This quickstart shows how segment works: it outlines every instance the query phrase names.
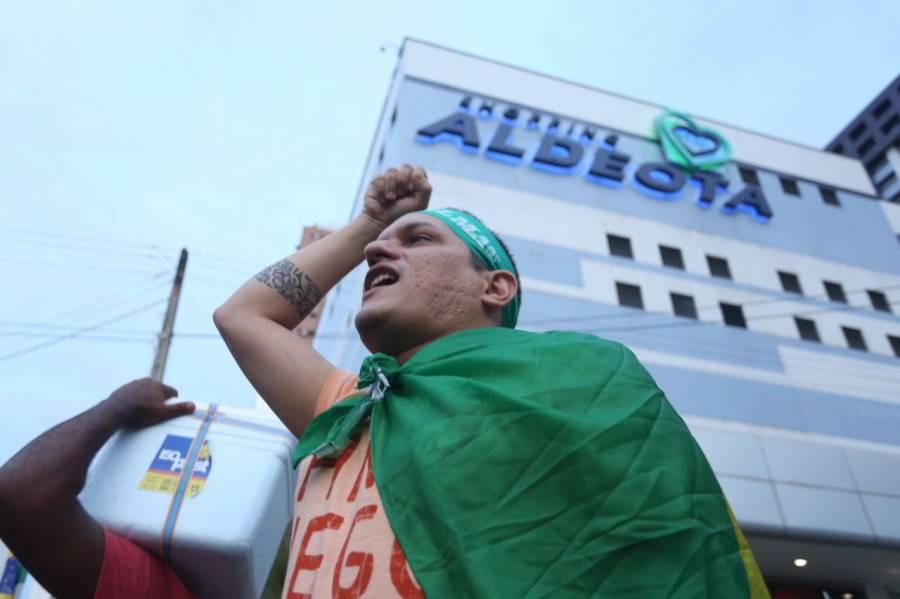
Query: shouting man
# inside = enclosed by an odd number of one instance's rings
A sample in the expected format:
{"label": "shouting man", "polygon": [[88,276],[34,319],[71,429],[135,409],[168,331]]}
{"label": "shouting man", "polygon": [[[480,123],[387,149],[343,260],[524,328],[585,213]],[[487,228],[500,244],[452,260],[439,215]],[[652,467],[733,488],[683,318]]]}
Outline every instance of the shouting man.
{"label": "shouting man", "polygon": [[[764,597],[768,595],[755,563],[706,460],[685,425],[633,354],[620,344],[573,332],[534,333],[516,330],[521,294],[516,267],[504,243],[474,215],[455,209],[426,210],[432,189],[423,169],[405,165],[375,177],[367,189],[363,210],[349,225],[260,272],[215,312],[214,320],[241,369],[278,416],[301,439],[294,456],[300,471],[284,597],[655,597]],[[335,284],[365,258],[369,267],[355,326],[370,352],[358,375],[339,370],[291,331]]]}

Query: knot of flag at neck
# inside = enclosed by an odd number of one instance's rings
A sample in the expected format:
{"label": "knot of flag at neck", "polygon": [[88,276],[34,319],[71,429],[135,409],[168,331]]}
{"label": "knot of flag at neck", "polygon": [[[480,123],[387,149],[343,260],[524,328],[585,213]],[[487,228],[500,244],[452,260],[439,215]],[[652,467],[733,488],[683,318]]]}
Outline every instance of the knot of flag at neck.
{"label": "knot of flag at neck", "polygon": [[394,357],[381,353],[377,353],[369,356],[364,359],[360,369],[357,388],[362,389],[376,386],[386,389],[390,386],[390,382],[395,380],[400,371],[401,367],[398,361]]}
{"label": "knot of flag at neck", "polygon": [[348,412],[341,417],[331,426],[324,441],[311,453],[320,459],[339,456],[350,444],[353,433],[365,422],[370,418],[374,404],[382,400],[390,387],[392,381],[396,380],[401,368],[399,363],[394,357],[378,353],[366,357],[361,366],[357,388],[362,389],[368,388],[368,393]]}
{"label": "knot of flag at neck", "polygon": [[[436,218],[448,226],[470,249],[488,270],[507,270],[518,277],[517,271],[509,255],[497,238],[478,218],[459,210],[450,208],[443,208],[424,211],[422,213]],[[520,306],[518,292],[503,308],[501,326],[509,328],[515,328],[517,322]]]}

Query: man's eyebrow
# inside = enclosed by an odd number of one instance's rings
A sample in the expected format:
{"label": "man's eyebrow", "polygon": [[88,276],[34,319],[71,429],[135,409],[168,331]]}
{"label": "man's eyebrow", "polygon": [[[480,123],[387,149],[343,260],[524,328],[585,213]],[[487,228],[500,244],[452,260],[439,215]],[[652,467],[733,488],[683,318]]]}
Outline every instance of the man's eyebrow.
{"label": "man's eyebrow", "polygon": [[[417,221],[402,225],[394,232],[394,236],[405,235],[416,229],[424,227],[439,231],[438,227],[431,223],[426,221]],[[378,239],[385,239],[382,234]]]}

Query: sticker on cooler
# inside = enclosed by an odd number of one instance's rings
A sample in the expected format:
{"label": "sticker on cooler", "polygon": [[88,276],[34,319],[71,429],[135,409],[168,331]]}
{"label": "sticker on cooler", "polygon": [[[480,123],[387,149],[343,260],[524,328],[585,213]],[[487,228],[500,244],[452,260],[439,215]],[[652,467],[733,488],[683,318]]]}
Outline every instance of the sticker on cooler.
{"label": "sticker on cooler", "polygon": [[12,599],[15,595],[19,584],[22,580],[22,568],[18,561],[11,553],[7,553],[0,575],[0,599]]}
{"label": "sticker on cooler", "polygon": [[[169,434],[165,438],[139,485],[139,489],[150,491],[160,492],[171,495],[175,493],[184,464],[188,456],[193,439],[189,437],[178,436]],[[209,449],[208,442],[204,441],[202,445],[189,482],[186,493],[186,497],[196,497],[203,489],[212,467],[212,457]]]}

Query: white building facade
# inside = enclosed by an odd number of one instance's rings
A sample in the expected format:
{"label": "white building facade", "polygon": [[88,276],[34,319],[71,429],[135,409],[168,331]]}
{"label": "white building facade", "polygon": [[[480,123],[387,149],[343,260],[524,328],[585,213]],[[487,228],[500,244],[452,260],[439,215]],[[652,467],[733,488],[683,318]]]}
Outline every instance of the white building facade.
{"label": "white building facade", "polygon": [[[856,160],[701,119],[679,125],[678,142],[698,161],[731,147],[731,159],[715,170],[692,174],[667,162],[656,127],[664,108],[412,40],[406,40],[374,140],[362,182],[387,167],[406,162],[425,166],[434,187],[432,207],[452,206],[473,211],[507,241],[519,265],[524,290],[519,328],[576,330],[623,342],[637,354],[690,426],[710,460],[770,584],[829,590],[842,596],[888,598],[900,587],[900,206],[879,200],[862,164]],[[355,371],[365,353],[356,336],[352,320],[359,307],[364,270],[360,268],[330,293],[314,344],[337,365]],[[352,214],[362,208],[362,186]]]}

